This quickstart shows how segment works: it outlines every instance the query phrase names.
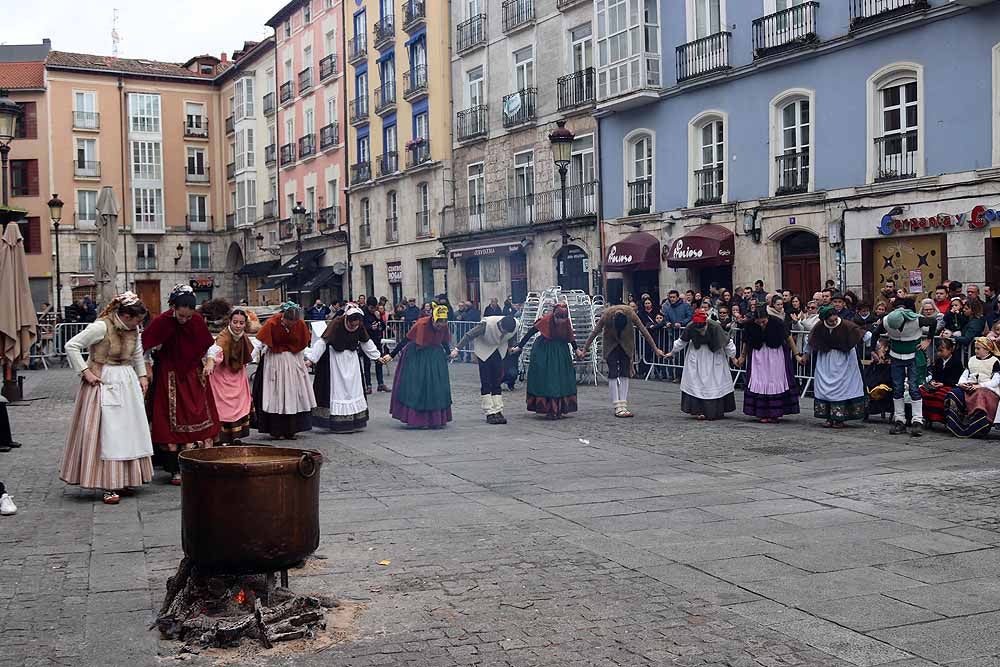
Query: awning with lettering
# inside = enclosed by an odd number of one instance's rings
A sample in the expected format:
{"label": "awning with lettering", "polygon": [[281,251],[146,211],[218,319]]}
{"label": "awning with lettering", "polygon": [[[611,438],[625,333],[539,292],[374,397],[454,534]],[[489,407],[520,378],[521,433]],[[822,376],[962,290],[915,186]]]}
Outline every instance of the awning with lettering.
{"label": "awning with lettering", "polygon": [[472,257],[477,257],[506,255],[516,252],[521,251],[523,248],[520,241],[511,241],[506,243],[451,249],[449,254],[452,259],[460,259]]}
{"label": "awning with lettering", "polygon": [[235,275],[249,277],[262,277],[267,275],[276,269],[281,263],[277,260],[269,260],[246,264],[237,271]]}
{"label": "awning with lettering", "polygon": [[604,268],[606,272],[618,272],[642,270],[658,270],[660,263],[660,243],[656,236],[645,232],[634,232],[611,245],[605,258]]}
{"label": "awning with lettering", "polygon": [[672,268],[683,268],[696,269],[729,266],[733,265],[734,253],[734,231],[720,225],[710,223],[701,225],[679,238],[670,242],[668,248],[667,265]]}

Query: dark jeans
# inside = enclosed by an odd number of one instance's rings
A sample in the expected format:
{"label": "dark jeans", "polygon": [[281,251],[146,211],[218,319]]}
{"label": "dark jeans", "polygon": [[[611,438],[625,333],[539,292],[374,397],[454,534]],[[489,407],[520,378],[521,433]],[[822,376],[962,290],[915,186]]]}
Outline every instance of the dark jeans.
{"label": "dark jeans", "polygon": [[9,419],[8,416],[6,403],[0,403],[0,446],[9,446],[12,441],[12,437]]}
{"label": "dark jeans", "polygon": [[370,389],[372,385],[371,378],[372,365],[374,364],[375,368],[376,379],[379,387],[384,385],[383,364],[374,362],[361,352],[360,354],[363,370],[363,384],[366,389]]}
{"label": "dark jeans", "polygon": [[499,352],[497,350],[485,361],[480,360],[478,365],[481,384],[481,395],[502,395],[501,384],[503,380],[504,372],[504,364]]}
{"label": "dark jeans", "polygon": [[890,370],[893,384],[893,399],[903,399],[906,385],[909,387],[909,393],[911,400],[916,401],[921,400],[921,395],[919,389],[921,381],[917,376],[915,359],[903,360],[891,358]]}

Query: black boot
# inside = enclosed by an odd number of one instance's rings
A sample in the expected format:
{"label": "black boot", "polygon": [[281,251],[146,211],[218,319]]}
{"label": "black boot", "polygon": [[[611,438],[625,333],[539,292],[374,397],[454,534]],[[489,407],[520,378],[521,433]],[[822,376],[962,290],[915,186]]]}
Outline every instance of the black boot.
{"label": "black boot", "polygon": [[498,416],[495,414],[488,414],[486,417],[486,422],[489,424],[497,424],[498,422],[496,418]]}
{"label": "black boot", "polygon": [[902,434],[906,433],[906,424],[903,422],[895,422],[891,428],[889,434],[894,435]]}
{"label": "black boot", "polygon": [[921,437],[923,433],[923,429],[924,427],[922,422],[912,422],[910,428],[910,433],[911,437]]}
{"label": "black boot", "polygon": [[506,424],[508,423],[506,419],[503,415],[502,413],[496,413],[498,414],[494,415],[496,424]]}

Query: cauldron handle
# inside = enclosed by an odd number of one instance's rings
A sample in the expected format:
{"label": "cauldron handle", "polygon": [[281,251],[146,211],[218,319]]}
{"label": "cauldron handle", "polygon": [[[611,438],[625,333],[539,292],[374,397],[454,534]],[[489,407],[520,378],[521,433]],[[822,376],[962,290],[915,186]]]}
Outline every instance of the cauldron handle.
{"label": "cauldron handle", "polygon": [[[298,464],[298,471],[301,476],[307,479],[315,475],[318,467],[314,458],[310,452],[303,452]],[[308,473],[306,469],[308,466]]]}

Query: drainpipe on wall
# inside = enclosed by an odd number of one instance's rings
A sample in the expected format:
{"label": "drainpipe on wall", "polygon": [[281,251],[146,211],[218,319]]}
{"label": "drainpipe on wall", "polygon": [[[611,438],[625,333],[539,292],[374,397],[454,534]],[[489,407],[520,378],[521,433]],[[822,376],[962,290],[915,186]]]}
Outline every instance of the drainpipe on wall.
{"label": "drainpipe on wall", "polygon": [[345,194],[344,202],[344,218],[347,224],[346,263],[347,286],[344,300],[351,300],[354,294],[353,285],[353,274],[351,244],[352,237],[351,230],[350,202],[349,141],[350,124],[348,118],[348,99],[347,48],[347,1],[341,3],[342,22],[341,31],[341,48],[342,60],[345,70],[343,76],[344,85],[342,91],[341,107],[343,120],[341,125],[344,129],[342,183],[346,180],[347,186],[343,186]]}
{"label": "drainpipe on wall", "polygon": [[599,237],[599,255],[597,260],[601,278],[600,291],[602,296],[607,296],[607,278],[604,269],[603,262],[605,255],[605,235],[603,213],[603,161],[601,158],[601,143],[600,139],[601,129],[601,116],[596,117],[595,140],[595,157],[597,161],[597,176],[598,180],[597,193],[597,222]]}
{"label": "drainpipe on wall", "polygon": [[[119,93],[120,117],[120,124],[122,129],[121,146],[121,180],[122,204],[120,209],[124,216],[129,208],[125,205],[128,199],[126,187],[126,163],[128,152],[127,127],[127,118],[125,106],[125,98],[123,77],[119,74],[117,85]],[[128,264],[127,233],[123,233],[123,261],[124,291],[128,289],[129,284],[128,277]],[[122,221],[121,228],[125,230],[127,222]]]}

